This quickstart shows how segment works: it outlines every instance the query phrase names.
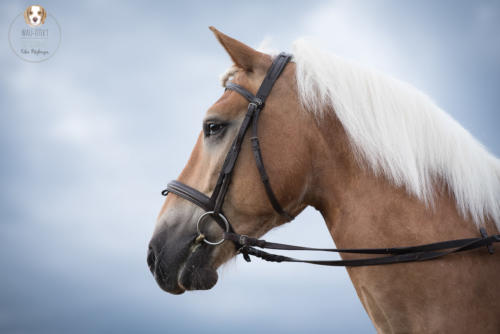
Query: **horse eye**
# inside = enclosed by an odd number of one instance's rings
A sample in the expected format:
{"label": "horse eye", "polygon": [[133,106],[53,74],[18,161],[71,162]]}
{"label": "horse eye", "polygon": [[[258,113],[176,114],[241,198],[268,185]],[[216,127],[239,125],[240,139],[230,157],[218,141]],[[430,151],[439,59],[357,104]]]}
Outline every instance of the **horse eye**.
{"label": "horse eye", "polygon": [[204,133],[206,137],[213,136],[219,134],[225,128],[226,124],[222,123],[211,122],[209,123],[205,123],[204,126]]}

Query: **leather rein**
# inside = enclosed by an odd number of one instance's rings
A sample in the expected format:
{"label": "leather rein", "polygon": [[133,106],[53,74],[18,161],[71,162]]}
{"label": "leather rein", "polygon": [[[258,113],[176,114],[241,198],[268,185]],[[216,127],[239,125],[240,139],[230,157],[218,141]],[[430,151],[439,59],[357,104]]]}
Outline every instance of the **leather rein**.
{"label": "leather rein", "polygon": [[[250,262],[250,255],[272,262],[296,262],[330,266],[366,266],[421,261],[439,258],[449,254],[460,252],[486,246],[489,253],[493,254],[493,243],[500,242],[500,234],[488,236],[484,228],[480,228],[481,237],[452,240],[408,247],[351,249],[314,248],[269,242],[236,233],[233,227],[221,210],[229,187],[236,162],[247,130],[252,127],[250,139],[253,153],[260,176],[270,203],[276,212],[288,221],[294,218],[282,208],[273,191],[263,162],[258,135],[258,119],[273,86],[292,56],[286,53],[280,53],[274,60],[255,96],[242,86],[230,82],[226,83],[226,88],[235,91],[244,97],[249,102],[247,112],[222,166],[213,192],[210,197],[195,189],[176,180],[170,182],[162,192],[164,196],[171,193],[191,202],[206,211],[199,218],[197,224],[198,235],[192,242],[197,243],[204,242],[210,245],[218,245],[227,240],[233,242],[238,252],[242,254],[246,261]],[[385,256],[347,260],[303,260],[265,252],[256,248],[265,249],[311,251],[381,255]],[[209,241],[201,231],[201,226],[208,216],[212,217],[224,231],[223,238],[218,241]]]}

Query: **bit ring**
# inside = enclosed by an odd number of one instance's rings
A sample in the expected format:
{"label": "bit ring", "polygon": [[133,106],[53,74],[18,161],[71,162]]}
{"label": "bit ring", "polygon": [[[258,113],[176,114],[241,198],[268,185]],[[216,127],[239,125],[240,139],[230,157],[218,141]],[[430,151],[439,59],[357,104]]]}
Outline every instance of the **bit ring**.
{"label": "bit ring", "polygon": [[[198,235],[203,235],[200,228],[200,224],[204,221],[206,216],[210,215],[212,216],[216,215],[221,218],[225,225],[225,232],[229,232],[230,226],[229,228],[229,223],[226,217],[221,213],[217,213],[217,214],[213,211],[207,211],[198,218],[197,227],[197,228]],[[224,242],[225,241],[224,236],[222,239],[215,242],[210,241],[205,237],[202,241],[210,245],[218,245]]]}

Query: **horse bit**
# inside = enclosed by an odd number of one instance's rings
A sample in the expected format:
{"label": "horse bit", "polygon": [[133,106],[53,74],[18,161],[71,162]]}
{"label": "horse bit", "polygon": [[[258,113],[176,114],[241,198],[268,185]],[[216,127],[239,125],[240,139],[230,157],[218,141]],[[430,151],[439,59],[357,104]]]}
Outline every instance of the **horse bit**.
{"label": "horse bit", "polygon": [[[493,242],[500,242],[500,234],[488,236],[484,228],[480,229],[481,237],[445,241],[416,246],[389,248],[341,249],[304,247],[270,242],[238,234],[223,213],[222,208],[231,180],[235,165],[247,130],[252,125],[250,141],[257,168],[269,200],[274,210],[288,221],[294,218],[284,210],[278,201],[271,187],[263,162],[258,135],[258,120],[267,98],[274,84],[293,55],[281,52],[274,60],[255,96],[242,86],[230,82],[226,83],[226,88],[235,91],[244,97],[249,102],[248,109],[238,132],[224,161],[211,197],[209,197],[197,190],[176,180],[170,182],[162,192],[164,196],[171,193],[191,202],[206,211],[199,218],[197,224],[197,236],[193,243],[204,242],[209,245],[216,246],[227,240],[233,242],[238,252],[242,254],[246,261],[250,262],[250,255],[274,262],[298,262],[331,266],[364,266],[430,260],[454,253],[486,246],[489,253],[493,254]],[[302,250],[330,252],[386,255],[377,257],[347,260],[302,260],[275,254],[270,254],[254,247],[281,250]],[[209,241],[202,232],[200,226],[210,215],[224,231],[223,238],[217,241]]]}

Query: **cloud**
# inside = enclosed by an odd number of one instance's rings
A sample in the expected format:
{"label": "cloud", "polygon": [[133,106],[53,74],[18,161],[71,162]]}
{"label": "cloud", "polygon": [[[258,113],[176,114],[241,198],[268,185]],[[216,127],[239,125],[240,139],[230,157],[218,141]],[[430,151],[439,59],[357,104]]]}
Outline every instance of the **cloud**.
{"label": "cloud", "polygon": [[377,15],[377,8],[366,3],[350,1],[337,1],[324,4],[307,13],[302,21],[303,31],[308,35],[321,42],[321,47],[331,51],[341,56],[346,57],[367,65],[390,71],[397,67],[401,58],[398,47],[392,39],[393,35],[385,33],[380,26],[380,21]]}

